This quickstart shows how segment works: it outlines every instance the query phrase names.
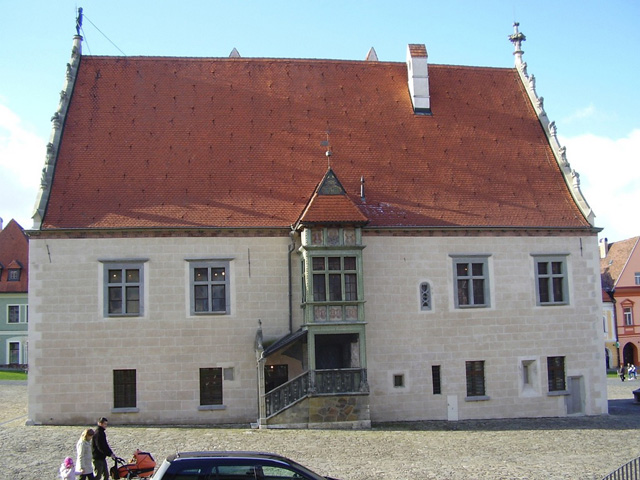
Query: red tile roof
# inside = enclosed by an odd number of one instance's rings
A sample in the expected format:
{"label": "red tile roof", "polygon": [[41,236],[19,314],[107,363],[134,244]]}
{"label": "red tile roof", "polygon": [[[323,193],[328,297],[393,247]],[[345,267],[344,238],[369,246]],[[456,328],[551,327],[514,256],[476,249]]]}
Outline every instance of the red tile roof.
{"label": "red tile roof", "polygon": [[[0,232],[0,264],[3,268],[0,272],[0,293],[26,293],[28,290],[28,238],[24,233],[23,229],[15,220],[11,220]],[[20,269],[20,281],[8,281],[8,277],[9,269],[14,269],[16,268]]]}
{"label": "red tile roof", "polygon": [[640,237],[634,237],[620,241],[614,242],[609,244],[606,256],[600,260],[601,280],[603,288],[610,290],[615,287],[634,250],[640,241]]}
{"label": "red tile roof", "polygon": [[318,186],[308,205],[302,214],[299,221],[303,224],[358,224],[363,225],[369,222],[367,218],[347,195],[332,169],[329,169]]}
{"label": "red tile roof", "polygon": [[[405,63],[345,61],[226,58],[104,57],[84,56],[81,60],[55,168],[55,176],[41,229],[157,227],[288,227],[299,219],[328,166],[322,142],[328,130],[332,150],[331,165],[351,200],[374,227],[554,227],[591,228],[571,197],[544,133],[515,69],[429,65],[432,115],[414,115],[408,91]],[[360,177],[366,181],[366,202],[360,200]]]}

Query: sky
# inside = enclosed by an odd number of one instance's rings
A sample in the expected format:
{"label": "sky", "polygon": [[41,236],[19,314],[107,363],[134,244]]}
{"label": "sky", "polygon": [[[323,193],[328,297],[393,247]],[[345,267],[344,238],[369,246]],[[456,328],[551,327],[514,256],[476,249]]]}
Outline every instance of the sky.
{"label": "sky", "polygon": [[522,45],[529,74],[535,75],[537,94],[543,97],[548,118],[556,123],[560,143],[566,147],[569,165],[580,174],[581,190],[596,215],[596,227],[604,229],[598,234],[612,242],[640,235],[640,95],[638,86],[640,70],[640,2],[636,0],[535,0],[449,0],[370,0],[285,1],[151,0],[55,0],[0,0],[0,213],[5,225],[13,218],[25,229],[32,228],[32,216],[51,129],[51,117],[56,110],[70,56],[77,8],[83,7],[83,55],[225,57],[236,47],[242,57],[309,58],[363,60],[372,46],[381,61],[405,61],[407,43],[426,44],[430,63],[510,68],[514,65],[513,47],[508,39],[516,20],[527,39]]}

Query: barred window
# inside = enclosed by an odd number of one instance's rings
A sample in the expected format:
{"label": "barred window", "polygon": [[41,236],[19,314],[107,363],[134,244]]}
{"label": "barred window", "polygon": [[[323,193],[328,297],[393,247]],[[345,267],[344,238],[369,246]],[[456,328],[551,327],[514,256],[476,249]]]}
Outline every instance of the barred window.
{"label": "barred window", "polygon": [[440,365],[433,365],[432,368],[432,375],[433,393],[434,395],[438,395],[442,393],[441,388],[441,374],[440,369],[441,369]]}
{"label": "barred window", "polygon": [[200,368],[200,406],[223,405],[223,368]]}
{"label": "barred window", "polygon": [[565,371],[565,357],[561,356],[547,357],[548,379],[548,386],[549,392],[560,391],[566,390]]}
{"label": "barred window", "polygon": [[467,397],[481,396],[485,396],[484,361],[466,361],[466,375]]}
{"label": "barred window", "polygon": [[136,371],[135,369],[113,370],[113,377],[114,408],[134,408],[137,406]]}

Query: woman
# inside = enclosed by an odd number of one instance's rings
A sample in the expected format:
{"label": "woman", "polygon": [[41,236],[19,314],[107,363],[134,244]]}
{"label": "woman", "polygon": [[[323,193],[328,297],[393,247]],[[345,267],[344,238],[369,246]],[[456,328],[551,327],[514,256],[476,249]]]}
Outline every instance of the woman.
{"label": "woman", "polygon": [[91,442],[95,432],[90,428],[85,430],[84,430],[79,439],[76,446],[77,456],[76,466],[80,474],[78,477],[79,480],[94,480],[92,461],[92,449]]}

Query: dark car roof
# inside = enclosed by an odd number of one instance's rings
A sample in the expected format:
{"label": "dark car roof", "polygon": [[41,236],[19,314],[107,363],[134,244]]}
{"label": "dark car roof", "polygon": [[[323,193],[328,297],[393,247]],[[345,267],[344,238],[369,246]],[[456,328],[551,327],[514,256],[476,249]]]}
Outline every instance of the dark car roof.
{"label": "dark car roof", "polygon": [[266,459],[279,460],[291,462],[291,460],[280,455],[266,452],[244,451],[194,451],[190,452],[178,452],[167,457],[167,461],[173,461],[180,458],[259,458]]}

